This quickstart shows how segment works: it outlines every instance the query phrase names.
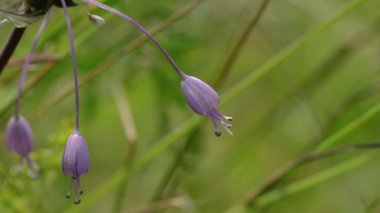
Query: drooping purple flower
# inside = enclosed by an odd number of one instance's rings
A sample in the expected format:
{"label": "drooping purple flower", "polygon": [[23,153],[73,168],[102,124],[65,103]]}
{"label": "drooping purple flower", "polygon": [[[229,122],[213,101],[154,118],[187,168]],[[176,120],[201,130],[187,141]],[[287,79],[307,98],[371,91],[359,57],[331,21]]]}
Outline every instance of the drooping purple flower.
{"label": "drooping purple flower", "polygon": [[12,152],[15,152],[19,154],[21,158],[27,158],[30,152],[32,151],[33,147],[33,136],[32,131],[29,125],[26,120],[22,117],[17,117],[19,118],[12,116],[7,125],[6,132],[6,141],[8,149]]}
{"label": "drooping purple flower", "polygon": [[232,121],[232,117],[229,117],[222,114],[216,107],[219,103],[219,95],[208,85],[202,81],[194,77],[188,76],[181,70],[174,60],[162,45],[145,28],[133,19],[127,15],[116,9],[95,0],[82,0],[86,3],[97,6],[114,14],[117,15],[130,23],[136,27],[146,35],[159,49],[167,59],[177,73],[181,79],[182,89],[187,101],[192,109],[197,113],[201,115],[206,115],[210,117],[215,127],[215,134],[220,137],[221,132],[218,126],[218,122],[225,128],[228,133],[232,135],[230,128],[232,128],[232,125],[223,121],[223,119],[228,121]]}
{"label": "drooping purple flower", "polygon": [[10,152],[17,153],[20,157],[20,167],[25,160],[35,178],[38,174],[38,166],[30,159],[29,154],[33,149],[33,135],[30,126],[23,116],[13,116],[9,121],[6,128],[6,143],[8,148]]}
{"label": "drooping purple flower", "polygon": [[67,194],[66,193],[66,198],[70,198],[72,187],[74,187],[75,199],[75,204],[80,204],[80,197],[83,193],[80,186],[80,176],[84,175],[88,172],[90,165],[89,155],[89,151],[86,142],[83,137],[79,132],[75,131],[68,139],[65,146],[62,159],[62,169],[63,173],[67,176],[71,176],[71,181],[69,190]]}
{"label": "drooping purple flower", "polygon": [[187,101],[192,109],[197,113],[201,115],[206,115],[210,117],[214,125],[215,129],[215,134],[220,137],[221,132],[218,126],[218,122],[225,128],[228,133],[232,135],[230,128],[232,128],[232,125],[223,121],[223,119],[228,121],[232,121],[232,117],[229,117],[222,114],[216,107],[219,103],[219,95],[208,85],[202,81],[194,77],[188,76],[181,70],[174,60],[162,45],[142,26],[137,22],[131,18],[127,15],[116,9],[95,0],[82,0],[85,2],[96,6],[106,10],[119,16],[130,23],[135,26],[147,36],[160,50],[170,63],[181,79],[182,89]]}
{"label": "drooping purple flower", "polygon": [[38,165],[29,158],[29,154],[33,148],[33,138],[32,131],[28,123],[20,114],[20,109],[22,93],[22,90],[26,77],[33,53],[34,53],[42,33],[46,27],[48,21],[49,13],[47,13],[45,18],[41,24],[28,55],[24,63],[19,81],[17,94],[14,115],[10,120],[7,127],[6,133],[7,143],[8,149],[12,152],[18,153],[21,157],[20,164],[20,169],[24,160],[26,161],[30,169],[30,175],[33,177],[38,177]]}
{"label": "drooping purple flower", "polygon": [[231,117],[224,115],[216,108],[220,101],[219,96],[215,90],[210,86],[201,80],[197,78],[190,76],[186,76],[182,78],[181,85],[182,91],[189,105],[193,110],[195,112],[201,115],[205,115],[209,117],[212,121],[214,125],[215,129],[215,135],[220,137],[221,132],[218,126],[219,122],[229,134],[233,134],[230,129],[233,128],[231,124],[222,120],[231,121],[234,119]]}

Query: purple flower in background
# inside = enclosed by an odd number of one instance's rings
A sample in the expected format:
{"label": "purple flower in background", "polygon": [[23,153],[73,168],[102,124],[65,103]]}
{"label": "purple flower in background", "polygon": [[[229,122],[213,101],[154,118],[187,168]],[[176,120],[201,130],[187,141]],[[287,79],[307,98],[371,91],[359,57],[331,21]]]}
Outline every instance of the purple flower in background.
{"label": "purple flower in background", "polygon": [[84,175],[88,172],[90,165],[89,155],[89,151],[86,142],[80,133],[76,131],[69,138],[66,143],[62,159],[62,169],[63,173],[67,176],[71,176],[71,180],[69,192],[66,194],[66,198],[70,198],[72,187],[74,187],[75,197],[75,204],[79,204],[80,200],[79,198],[83,193],[80,187],[80,176]]}
{"label": "purple flower in background", "polygon": [[220,123],[228,133],[232,135],[231,129],[232,125],[223,121],[223,119],[232,122],[233,118],[224,115],[216,108],[220,101],[219,96],[215,90],[210,86],[201,80],[197,78],[190,76],[183,76],[181,83],[182,91],[189,105],[193,110],[195,112],[201,115],[207,115],[212,121],[214,125],[215,129],[215,135],[220,137],[221,133],[217,123]]}
{"label": "purple flower in background", "polygon": [[26,120],[22,117],[17,118],[17,117],[12,116],[7,125],[6,132],[6,140],[8,148],[11,152],[15,152],[19,154],[22,159],[28,158],[29,153],[32,151],[33,147],[33,136],[32,131],[29,125]]}
{"label": "purple flower in background", "polygon": [[23,116],[16,117],[18,116],[13,116],[9,121],[6,128],[6,143],[8,148],[10,152],[17,153],[20,157],[20,167],[24,161],[26,161],[30,169],[33,173],[32,176],[37,177],[38,175],[38,166],[29,158],[29,154],[33,148],[33,136],[32,131],[28,123]]}

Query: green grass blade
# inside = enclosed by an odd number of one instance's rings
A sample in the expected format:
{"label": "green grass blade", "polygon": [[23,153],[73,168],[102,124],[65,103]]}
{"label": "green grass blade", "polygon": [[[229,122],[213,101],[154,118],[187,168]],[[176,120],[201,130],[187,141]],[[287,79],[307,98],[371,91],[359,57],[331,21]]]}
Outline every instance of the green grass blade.
{"label": "green grass blade", "polygon": [[327,21],[322,24],[318,27],[307,34],[303,37],[300,38],[283,50],[260,67],[249,75],[245,77],[231,89],[223,95],[222,100],[222,105],[229,102],[240,94],[245,91],[264,76],[269,73],[275,70],[276,67],[292,56],[305,46],[309,42],[313,40],[326,31],[330,28],[340,20],[347,15],[353,10],[366,1],[367,0],[354,0],[338,12],[331,18]]}
{"label": "green grass blade", "polygon": [[320,172],[316,174],[304,179],[289,185],[283,188],[280,188],[259,198],[256,203],[256,206],[264,206],[275,202],[285,197],[317,185],[337,176],[354,169],[366,163],[371,159],[370,155],[361,155],[361,156],[348,160],[338,165]]}

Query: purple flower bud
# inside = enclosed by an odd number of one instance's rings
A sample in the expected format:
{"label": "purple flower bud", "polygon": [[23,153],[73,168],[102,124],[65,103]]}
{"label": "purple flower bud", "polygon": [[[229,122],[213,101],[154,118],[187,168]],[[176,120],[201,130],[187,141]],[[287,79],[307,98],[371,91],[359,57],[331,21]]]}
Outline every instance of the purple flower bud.
{"label": "purple flower bud", "polygon": [[183,93],[189,105],[193,110],[195,112],[201,115],[207,115],[212,121],[214,125],[215,129],[215,135],[220,137],[221,133],[217,123],[220,123],[228,133],[232,135],[230,128],[233,126],[231,124],[223,121],[223,119],[232,122],[233,118],[224,115],[216,108],[220,101],[219,96],[215,90],[207,84],[199,79],[191,76],[185,76],[182,80],[181,85]]}
{"label": "purple flower bud", "polygon": [[38,166],[29,158],[29,154],[33,148],[33,136],[32,131],[28,123],[23,116],[18,116],[20,117],[13,116],[9,121],[6,128],[6,143],[8,148],[10,152],[14,152],[18,154],[21,158],[20,162],[20,166],[22,166],[23,161],[26,161],[32,173],[33,178],[38,176]]}
{"label": "purple flower bud", "polygon": [[79,181],[80,176],[84,175],[88,172],[90,164],[89,159],[89,153],[88,148],[86,142],[82,136],[79,132],[74,132],[69,138],[66,143],[62,159],[62,167],[63,173],[67,176],[72,176],[69,192],[66,194],[66,198],[70,198],[71,190],[74,185],[75,199],[75,204],[79,204],[80,200],[79,198],[83,192],[80,187],[80,179]]}

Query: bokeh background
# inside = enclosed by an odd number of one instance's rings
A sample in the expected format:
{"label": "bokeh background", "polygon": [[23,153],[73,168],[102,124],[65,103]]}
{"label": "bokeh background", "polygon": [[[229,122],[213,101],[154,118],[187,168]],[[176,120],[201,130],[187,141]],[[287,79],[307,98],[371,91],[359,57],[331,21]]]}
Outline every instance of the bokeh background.
{"label": "bokeh background", "polygon": [[[21,112],[29,120],[34,132],[36,148],[30,157],[39,164],[41,171],[40,179],[29,178],[26,165],[22,171],[17,171],[18,156],[10,154],[5,146],[3,132],[12,112],[18,79],[23,60],[32,44],[39,22],[30,26],[0,80],[0,212],[336,212],[380,212],[380,150],[376,149],[380,139],[380,78],[380,0],[287,0],[279,1],[245,0],[128,0],[104,2],[128,14],[150,30],[167,49],[184,71],[213,85],[218,81],[217,89],[222,99],[221,111],[233,117],[233,137],[224,132],[220,138],[215,137],[211,121],[195,115],[187,105],[180,89],[180,80],[158,49],[135,28],[114,15],[92,7],[90,11],[106,19],[106,25],[98,28],[89,22],[85,5],[81,3],[70,10],[73,26],[81,82],[81,131],[89,145],[91,160],[91,171],[80,180],[84,193],[81,205],[76,206],[64,197],[69,187],[69,178],[62,175],[60,162],[64,144],[73,130],[74,118],[74,103],[72,70],[67,33],[62,9],[53,8],[48,27],[43,35],[36,54],[39,58],[31,67],[27,80],[28,89],[23,98]],[[11,23],[0,25],[0,44],[4,44],[13,27]],[[352,144],[372,144],[371,148],[360,148]],[[305,159],[296,165],[290,165],[297,159]],[[329,158],[320,154],[334,151]],[[316,159],[310,160],[310,153],[315,153]],[[231,53],[240,42],[242,47]],[[282,175],[276,176],[282,169],[287,171]],[[271,187],[261,188],[272,182]]]}

